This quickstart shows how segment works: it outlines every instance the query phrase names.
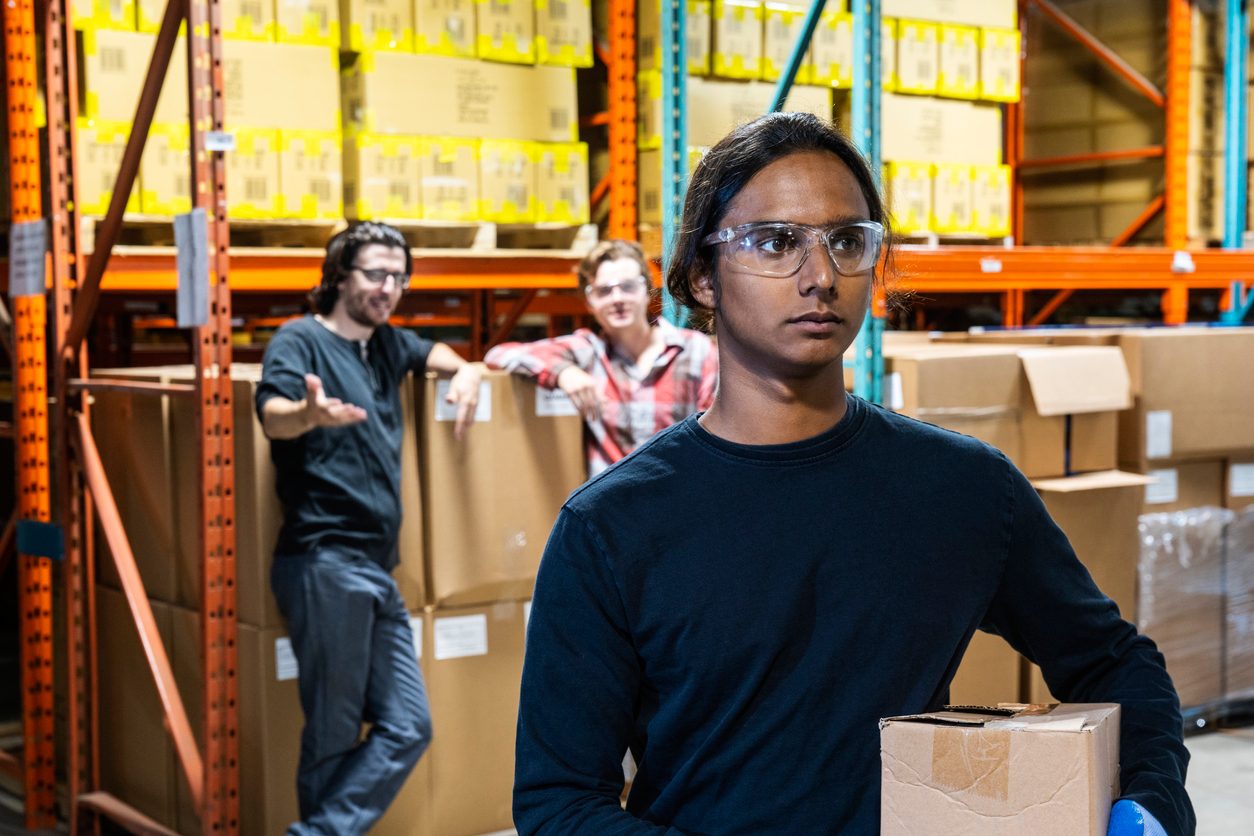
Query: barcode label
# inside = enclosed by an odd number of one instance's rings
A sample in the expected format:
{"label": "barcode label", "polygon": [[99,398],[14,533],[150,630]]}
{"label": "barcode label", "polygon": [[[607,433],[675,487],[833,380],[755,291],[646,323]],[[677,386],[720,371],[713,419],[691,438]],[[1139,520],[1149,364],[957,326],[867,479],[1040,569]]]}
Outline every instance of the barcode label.
{"label": "barcode label", "polygon": [[555,109],[550,111],[550,127],[554,130],[565,130],[569,129],[571,120],[569,112],[564,109]]}
{"label": "barcode label", "polygon": [[310,191],[319,202],[328,202],[331,198],[331,185],[328,180],[319,178],[311,181],[310,186]]}
{"label": "barcode label", "polygon": [[261,2],[240,2],[240,16],[249,18],[254,21],[260,21],[262,14]]}
{"label": "barcode label", "polygon": [[448,161],[436,160],[433,165],[433,172],[435,176],[440,176],[447,177],[454,175],[455,165],[453,161]]}
{"label": "barcode label", "polygon": [[527,201],[528,190],[526,186],[519,184],[512,184],[506,188],[506,200],[513,203],[518,206],[524,206]]}
{"label": "barcode label", "polygon": [[565,187],[559,190],[559,199],[565,202],[569,205],[574,205],[576,201],[575,191],[573,187]]}
{"label": "barcode label", "polygon": [[552,0],[549,4],[550,18],[552,19],[565,21],[569,17],[568,4],[565,0]]}
{"label": "barcode label", "polygon": [[248,200],[265,200],[269,194],[268,183],[265,177],[249,177],[245,179],[245,195]]}
{"label": "barcode label", "polygon": [[108,72],[121,71],[126,71],[125,51],[123,49],[114,47],[107,47],[100,50],[100,63],[102,71]]}
{"label": "barcode label", "polygon": [[411,193],[408,184],[404,183],[394,182],[389,184],[388,189],[388,198],[399,201],[403,204],[408,204],[411,199]]}

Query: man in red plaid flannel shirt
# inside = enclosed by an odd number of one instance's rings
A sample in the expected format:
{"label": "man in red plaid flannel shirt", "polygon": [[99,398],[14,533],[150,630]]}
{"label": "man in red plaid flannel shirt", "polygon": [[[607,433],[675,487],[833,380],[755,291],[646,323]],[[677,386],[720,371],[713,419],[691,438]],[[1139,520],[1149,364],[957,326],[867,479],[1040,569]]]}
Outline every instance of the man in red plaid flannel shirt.
{"label": "man in red plaid flannel shirt", "polygon": [[495,346],[484,360],[491,367],[534,378],[541,387],[565,391],[584,417],[586,452],[589,476],[594,476],[635,449],[659,431],[711,405],[717,381],[718,359],[711,340],[702,333],[674,326],[663,319],[651,324],[648,313],[652,284],[647,260],[637,243],[619,240],[600,241],[578,266],[579,284],[599,329],[579,329],[570,335],[531,343],[508,343]]}

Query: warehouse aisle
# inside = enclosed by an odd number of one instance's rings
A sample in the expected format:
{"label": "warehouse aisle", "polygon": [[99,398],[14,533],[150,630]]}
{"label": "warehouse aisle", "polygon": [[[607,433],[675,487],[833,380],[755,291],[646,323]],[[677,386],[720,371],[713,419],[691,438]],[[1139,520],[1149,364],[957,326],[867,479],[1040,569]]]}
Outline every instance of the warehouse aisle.
{"label": "warehouse aisle", "polygon": [[1227,836],[1250,832],[1250,824],[1254,819],[1254,796],[1249,791],[1254,785],[1254,725],[1238,729],[1230,729],[1188,738],[1186,744],[1192,756],[1187,784],[1198,818],[1197,836]]}

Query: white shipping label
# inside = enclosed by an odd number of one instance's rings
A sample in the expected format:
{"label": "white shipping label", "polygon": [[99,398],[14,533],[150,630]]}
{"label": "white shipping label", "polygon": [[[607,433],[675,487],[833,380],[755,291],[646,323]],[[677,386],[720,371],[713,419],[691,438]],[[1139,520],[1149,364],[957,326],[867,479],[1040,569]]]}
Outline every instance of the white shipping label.
{"label": "white shipping label", "polygon": [[1172,454],[1172,413],[1169,409],[1146,412],[1146,458],[1151,459],[1169,458]]}
{"label": "white shipping label", "polygon": [[1151,470],[1148,475],[1156,481],[1146,486],[1146,497],[1145,502],[1149,505],[1175,503],[1178,499],[1178,471],[1174,468],[1169,469]]}
{"label": "white shipping label", "polygon": [[488,650],[487,617],[483,613],[471,615],[440,618],[435,619],[433,636],[434,646],[434,657],[437,661],[457,658],[486,655]]}
{"label": "white shipping label", "polygon": [[578,410],[566,393],[559,389],[546,389],[536,386],[536,399],[535,416],[540,417],[555,417],[578,416]]}
{"label": "white shipping label", "polygon": [[[457,417],[458,406],[447,402],[446,398],[449,388],[449,380],[439,380],[436,387],[435,420],[439,422],[448,422],[455,421]],[[489,383],[485,381],[480,384],[479,398],[475,413],[475,422],[486,422],[491,420],[492,414],[492,406],[491,389]]]}
{"label": "white shipping label", "polygon": [[1232,463],[1229,470],[1229,494],[1234,497],[1249,497],[1254,496],[1254,463]]}
{"label": "white shipping label", "polygon": [[423,621],[421,616],[411,616],[409,620],[411,628],[413,644],[417,660],[422,660],[422,649]]}
{"label": "white shipping label", "polygon": [[888,406],[895,411],[899,411],[904,408],[904,394],[901,375],[900,372],[894,372],[887,375],[888,389]]}
{"label": "white shipping label", "polygon": [[275,640],[275,653],[276,681],[292,680],[298,678],[298,664],[288,637],[282,637]]}

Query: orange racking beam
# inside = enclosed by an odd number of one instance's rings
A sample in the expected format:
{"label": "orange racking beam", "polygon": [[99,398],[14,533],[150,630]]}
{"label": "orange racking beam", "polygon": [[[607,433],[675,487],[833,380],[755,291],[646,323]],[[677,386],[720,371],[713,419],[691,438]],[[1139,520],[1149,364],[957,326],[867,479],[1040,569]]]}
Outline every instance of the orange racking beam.
{"label": "orange racking beam", "polygon": [[485,347],[485,351],[506,340],[522,316],[535,298],[536,290],[526,290],[514,302],[506,313],[502,322],[490,336]]}
{"label": "orange racking beam", "polygon": [[1121,233],[1112,240],[1111,247],[1115,248],[1124,246],[1134,237],[1164,208],[1165,200],[1164,195],[1158,195]]}
{"label": "orange racking beam", "polygon": [[1019,162],[1019,168],[1039,168],[1086,165],[1164,157],[1164,146],[1149,146],[1142,148],[1117,150],[1023,160]]}
{"label": "orange racking beam", "polygon": [[608,65],[610,185],[610,216],[608,228],[609,237],[638,240],[636,131],[637,105],[635,0],[609,0],[609,50],[611,59]]}
{"label": "orange racking beam", "polygon": [[1046,16],[1078,42],[1089,50],[1119,76],[1158,107],[1163,107],[1165,103],[1163,92],[1120,57],[1052,3],[1047,0],[1028,0]]}
{"label": "orange racking beam", "polygon": [[[18,564],[20,620],[23,751],[21,767],[25,794],[25,825],[30,831],[54,827],[56,823],[56,792],[53,681],[53,563],[48,557],[20,554]],[[51,522],[49,467],[47,366],[46,361],[46,299],[41,288],[26,288],[13,299],[16,469],[17,507],[20,522]],[[4,4],[7,126],[8,135],[11,220],[13,224],[42,222],[41,163],[39,136],[35,20],[32,0],[9,0]]]}
{"label": "orange racking beam", "polygon": [[[1189,141],[1189,104],[1190,94],[1189,67],[1191,59],[1191,6],[1189,0],[1168,0],[1168,30],[1165,183],[1165,246],[1179,251],[1187,246],[1188,224],[1187,164]],[[1178,282],[1166,288],[1163,295],[1162,308],[1164,323],[1179,324],[1187,320],[1188,286]]]}

